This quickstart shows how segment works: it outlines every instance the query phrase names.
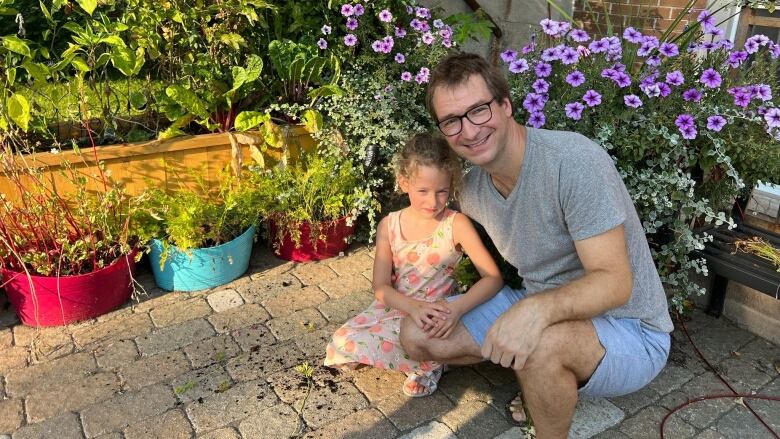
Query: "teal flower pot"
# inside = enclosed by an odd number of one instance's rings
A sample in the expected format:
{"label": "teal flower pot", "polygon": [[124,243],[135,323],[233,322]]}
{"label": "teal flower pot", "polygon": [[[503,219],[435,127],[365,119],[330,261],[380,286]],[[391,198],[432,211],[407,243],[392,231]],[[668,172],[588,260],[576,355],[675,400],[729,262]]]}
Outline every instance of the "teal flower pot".
{"label": "teal flower pot", "polygon": [[245,273],[248,267],[252,249],[255,227],[251,226],[242,234],[233,240],[218,246],[206,248],[195,249],[185,252],[174,246],[170,246],[168,255],[161,270],[160,263],[163,250],[163,242],[154,239],[151,246],[150,261],[156,283],[160,288],[170,291],[193,291],[211,288],[228,283]]}

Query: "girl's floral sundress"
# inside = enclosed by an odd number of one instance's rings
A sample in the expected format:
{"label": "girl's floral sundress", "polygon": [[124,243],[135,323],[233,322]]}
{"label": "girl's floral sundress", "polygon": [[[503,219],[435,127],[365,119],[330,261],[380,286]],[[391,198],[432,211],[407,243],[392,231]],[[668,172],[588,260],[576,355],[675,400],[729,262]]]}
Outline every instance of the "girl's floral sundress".
{"label": "girl's floral sundress", "polygon": [[[443,218],[430,237],[417,241],[407,241],[402,236],[400,226],[400,211],[389,213],[389,239],[393,256],[392,282],[397,291],[415,299],[430,302],[435,302],[452,294],[456,287],[456,282],[451,276],[462,255],[456,248],[453,241],[452,226],[456,212],[446,208]],[[400,322],[407,314],[374,300],[370,307],[349,320],[335,332],[326,349],[325,366],[331,366],[364,364],[384,369],[400,371],[406,373],[427,373],[441,366],[437,363],[429,361],[419,362],[410,359],[402,349],[399,339]]]}

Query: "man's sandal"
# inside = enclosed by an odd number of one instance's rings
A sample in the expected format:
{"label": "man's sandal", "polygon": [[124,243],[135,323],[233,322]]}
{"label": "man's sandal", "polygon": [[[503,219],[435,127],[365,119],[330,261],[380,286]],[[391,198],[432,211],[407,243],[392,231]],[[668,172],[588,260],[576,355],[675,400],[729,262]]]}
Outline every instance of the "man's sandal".
{"label": "man's sandal", "polygon": [[528,418],[522,397],[522,392],[518,391],[517,395],[510,401],[506,404],[506,413],[511,423],[517,426],[523,427],[528,425]]}
{"label": "man's sandal", "polygon": [[[439,367],[428,372],[418,372],[410,373],[405,380],[402,389],[404,394],[409,397],[422,397],[429,396],[437,390],[439,380],[443,372],[444,367]],[[407,387],[411,384],[416,384],[422,386],[425,390],[418,393],[411,392]]]}

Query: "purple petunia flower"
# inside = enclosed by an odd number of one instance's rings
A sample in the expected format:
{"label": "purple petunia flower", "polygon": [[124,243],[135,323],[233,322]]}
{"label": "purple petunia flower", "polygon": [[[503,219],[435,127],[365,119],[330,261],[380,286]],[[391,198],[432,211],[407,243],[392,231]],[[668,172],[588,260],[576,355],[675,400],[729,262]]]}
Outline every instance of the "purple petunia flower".
{"label": "purple petunia flower", "polygon": [[357,19],[353,17],[349,17],[351,18],[348,18],[346,24],[346,28],[351,31],[353,31],[358,28],[359,23]]}
{"label": "purple petunia flower", "polygon": [[657,97],[661,95],[661,90],[659,86],[659,83],[654,83],[652,84],[644,85],[644,84],[640,86],[640,89],[649,97]]}
{"label": "purple petunia flower", "polygon": [[626,106],[633,108],[637,108],[642,106],[643,105],[641,99],[637,96],[633,94],[629,94],[624,96],[624,102]]}
{"label": "purple petunia flower", "polygon": [[723,37],[725,34],[723,30],[719,28],[715,27],[705,32],[705,33],[710,35],[714,37]]}
{"label": "purple petunia flower", "polygon": [[560,56],[560,52],[554,47],[551,47],[546,49],[542,51],[541,58],[544,61],[549,62],[553,61],[558,60]]}
{"label": "purple petunia flower", "polygon": [[452,47],[452,40],[446,38],[442,40],[442,46],[448,48]]}
{"label": "purple petunia flower", "polygon": [[424,26],[421,21],[415,18],[416,19],[411,20],[410,22],[410,26],[414,29],[418,31],[423,31],[424,27]]}
{"label": "purple petunia flower", "polygon": [[769,108],[764,115],[764,118],[770,128],[775,128],[780,127],[780,108]]}
{"label": "purple petunia flower", "polygon": [[711,88],[716,88],[721,85],[722,80],[720,75],[714,68],[709,68],[703,72],[701,76],[700,80],[706,87]]}
{"label": "purple petunia flower", "polygon": [[397,63],[401,64],[405,62],[405,55],[402,53],[397,53],[394,58],[394,59]]}
{"label": "purple petunia flower", "polygon": [[401,75],[401,79],[406,82],[411,81],[412,77],[412,74],[408,71],[404,71]]}
{"label": "purple petunia flower", "polygon": [[673,57],[679,55],[679,49],[677,45],[673,43],[666,42],[661,44],[659,50],[660,53],[668,57]]}
{"label": "purple petunia flower", "polygon": [[757,96],[758,98],[763,101],[768,101],[772,99],[772,91],[770,86],[766,84],[760,84],[758,85]]}
{"label": "purple petunia flower", "polygon": [[537,112],[541,111],[544,107],[546,103],[546,99],[543,95],[535,93],[529,93],[526,97],[523,102],[523,107],[530,113]]}
{"label": "purple petunia flower", "polygon": [[684,83],[684,77],[681,71],[675,69],[675,71],[667,73],[666,78],[666,83],[670,85],[679,86]]}
{"label": "purple petunia flower", "polygon": [[513,73],[521,73],[526,71],[530,68],[528,63],[524,58],[519,58],[512,61],[509,66],[509,71]]}
{"label": "purple petunia flower", "polygon": [[405,37],[407,33],[405,29],[404,28],[396,27],[395,28],[395,36],[398,38],[403,38]]}
{"label": "purple petunia flower", "polygon": [[608,68],[603,70],[602,69],[601,76],[605,78],[613,79],[617,76],[619,72],[616,70],[612,68]]}
{"label": "purple petunia flower", "polygon": [[441,19],[437,19],[433,21],[433,24],[434,28],[440,29],[440,28],[444,27],[444,23]]}
{"label": "purple petunia flower", "polygon": [[670,86],[664,82],[660,82],[657,84],[659,89],[660,95],[662,97],[666,97],[671,94],[672,91]]}
{"label": "purple petunia flower", "polygon": [[743,108],[747,108],[750,102],[751,98],[749,93],[742,92],[738,92],[733,95],[735,105]]}
{"label": "purple petunia flower", "polygon": [[682,129],[686,127],[695,127],[695,119],[689,114],[680,114],[675,120],[675,124],[678,128]]}
{"label": "purple petunia flower", "polygon": [[323,25],[323,26],[321,29],[321,30],[324,35],[328,35],[331,34],[332,30],[331,26],[327,25]]}
{"label": "purple petunia flower", "polygon": [[601,95],[594,90],[590,89],[583,96],[583,101],[590,107],[598,106],[601,102]]}
{"label": "purple petunia flower", "polygon": [[582,113],[585,108],[585,106],[579,102],[573,102],[565,105],[565,112],[566,116],[574,120],[581,120]]}
{"label": "purple petunia flower", "polygon": [[689,102],[691,101],[695,102],[699,102],[702,98],[702,94],[696,88],[692,88],[683,92],[682,96],[684,100]]}
{"label": "purple petunia flower", "polygon": [[627,27],[623,33],[623,38],[632,43],[638,43],[642,41],[643,35],[633,27]]}
{"label": "purple petunia flower", "polygon": [[422,35],[421,39],[423,43],[427,45],[431,45],[434,41],[434,37],[432,33],[430,32],[426,32]]}
{"label": "purple petunia flower", "polygon": [[444,39],[450,39],[452,36],[452,29],[450,26],[446,26],[438,31],[439,35]]}
{"label": "purple petunia flower", "polygon": [[378,15],[379,20],[383,22],[388,23],[392,21],[393,17],[390,11],[386,9],[380,11]]}
{"label": "purple petunia flower", "polygon": [[535,67],[535,72],[537,76],[542,78],[547,77],[551,74],[552,70],[552,66],[550,64],[542,62],[539,62]]}
{"label": "purple petunia flower", "polygon": [[421,18],[426,19],[431,17],[429,9],[424,7],[415,7],[415,14],[416,16]]}
{"label": "purple petunia flower", "polygon": [[577,70],[574,70],[566,76],[565,81],[573,87],[577,87],[585,82],[585,77],[583,73]]}
{"label": "purple petunia flower", "polygon": [[552,19],[545,19],[541,20],[540,24],[544,33],[553,36],[557,35],[560,31],[560,26],[559,22],[551,20]]}
{"label": "purple petunia flower", "polygon": [[773,43],[770,47],[770,55],[772,59],[777,59],[780,55],[780,44]]}
{"label": "purple petunia flower", "polygon": [[657,67],[660,65],[661,61],[660,57],[656,55],[654,55],[649,57],[645,60],[645,64],[646,64],[652,67]]}
{"label": "purple petunia flower", "polygon": [[721,39],[718,43],[721,48],[727,51],[733,50],[734,44],[731,40],[727,39]]}
{"label": "purple petunia flower", "polygon": [[522,47],[521,49],[521,53],[524,55],[530,53],[534,51],[536,47],[535,43],[532,42],[527,45]]}
{"label": "purple petunia flower", "polygon": [[374,52],[380,53],[383,52],[383,42],[380,40],[375,40],[372,44],[371,46]]}
{"label": "purple petunia flower", "polygon": [[341,14],[346,17],[352,16],[354,13],[354,7],[350,4],[345,4],[341,6]]}
{"label": "purple petunia flower", "polygon": [[707,118],[707,128],[712,131],[719,132],[726,124],[726,119],[719,115],[712,115]]}
{"label": "purple petunia flower", "polygon": [[595,53],[599,53],[606,52],[609,48],[609,42],[604,38],[592,41],[588,47],[591,52]]}
{"label": "purple petunia flower", "polygon": [[569,36],[573,41],[578,42],[583,42],[587,41],[591,38],[590,37],[586,31],[582,29],[574,29],[569,35]]}
{"label": "purple petunia flower", "polygon": [[355,17],[363,15],[365,12],[365,10],[362,4],[355,4],[353,10]]}
{"label": "purple petunia flower", "polygon": [[693,126],[686,126],[688,127],[680,128],[680,131],[683,138],[690,140],[696,139],[697,135],[697,131],[695,127]]}
{"label": "purple petunia flower", "polygon": [[517,52],[516,51],[511,49],[508,49],[503,52],[500,55],[503,62],[508,64],[515,60],[517,56]]}
{"label": "purple petunia flower", "polygon": [[321,38],[317,41],[317,46],[321,49],[323,50],[327,48],[328,46],[327,42],[325,39]]}
{"label": "purple petunia flower", "polygon": [[549,89],[549,83],[543,79],[540,78],[535,81],[532,85],[532,86],[536,93],[541,93],[539,94],[546,93]]}
{"label": "purple petunia flower", "polygon": [[619,88],[623,88],[627,87],[631,85],[631,79],[629,75],[621,72],[618,72],[615,78],[612,78],[615,83],[617,84]]}
{"label": "purple petunia flower", "polygon": [[749,54],[752,54],[758,51],[759,47],[759,43],[755,40],[749,39],[745,42],[744,47],[745,51]]}
{"label": "purple petunia flower", "polygon": [[578,61],[579,57],[577,50],[571,47],[565,47],[560,55],[560,59],[563,64],[566,65],[574,64]]}
{"label": "purple petunia flower", "polygon": [[698,21],[701,25],[705,32],[706,32],[716,27],[715,18],[713,14],[707,10],[702,10],[698,17]]}
{"label": "purple petunia flower", "polygon": [[544,113],[540,112],[533,112],[530,114],[527,124],[535,128],[540,128],[544,125],[545,121],[545,117]]}
{"label": "purple petunia flower", "polygon": [[344,38],[343,40],[345,45],[349,47],[355,46],[355,45],[358,41],[357,37],[353,34],[347,34]]}

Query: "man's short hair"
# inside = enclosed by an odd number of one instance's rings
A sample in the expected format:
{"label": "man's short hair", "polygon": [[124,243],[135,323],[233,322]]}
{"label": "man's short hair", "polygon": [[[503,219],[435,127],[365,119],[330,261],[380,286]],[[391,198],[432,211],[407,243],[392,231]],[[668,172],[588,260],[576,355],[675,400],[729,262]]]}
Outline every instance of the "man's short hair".
{"label": "man's short hair", "polygon": [[426,99],[426,108],[434,121],[438,122],[437,116],[433,107],[433,94],[437,87],[449,88],[464,84],[473,75],[481,75],[492,95],[496,100],[501,101],[505,98],[511,100],[508,83],[505,77],[496,67],[491,65],[486,59],[479,55],[471,53],[456,53],[446,57],[434,68],[427,88]]}

